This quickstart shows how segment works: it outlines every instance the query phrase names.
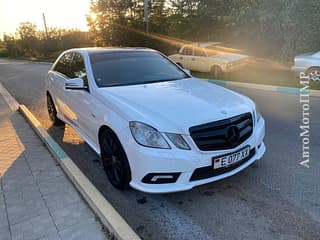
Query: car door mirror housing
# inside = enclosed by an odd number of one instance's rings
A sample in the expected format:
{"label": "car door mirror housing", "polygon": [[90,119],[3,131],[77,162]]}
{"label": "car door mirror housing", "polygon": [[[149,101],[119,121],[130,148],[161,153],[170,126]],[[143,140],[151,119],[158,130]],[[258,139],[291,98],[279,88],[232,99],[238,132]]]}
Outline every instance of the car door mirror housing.
{"label": "car door mirror housing", "polygon": [[65,89],[68,90],[86,90],[87,88],[84,84],[84,82],[82,78],[75,78],[71,79],[68,79],[65,84]]}

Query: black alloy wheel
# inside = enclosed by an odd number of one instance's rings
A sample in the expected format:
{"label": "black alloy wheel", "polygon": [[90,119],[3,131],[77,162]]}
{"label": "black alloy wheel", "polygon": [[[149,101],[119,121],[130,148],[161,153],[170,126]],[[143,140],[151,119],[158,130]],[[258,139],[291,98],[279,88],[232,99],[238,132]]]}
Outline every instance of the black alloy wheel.
{"label": "black alloy wheel", "polygon": [[108,129],[104,129],[100,136],[101,159],[107,176],[112,185],[117,188],[122,190],[128,188],[131,178],[131,174],[129,164],[124,150],[120,142],[114,133]]}
{"label": "black alloy wheel", "polygon": [[49,117],[53,124],[54,125],[58,126],[59,125],[63,125],[64,123],[64,122],[60,120],[57,116],[57,112],[53,101],[51,96],[49,95],[51,94],[47,94],[47,109],[49,116]]}

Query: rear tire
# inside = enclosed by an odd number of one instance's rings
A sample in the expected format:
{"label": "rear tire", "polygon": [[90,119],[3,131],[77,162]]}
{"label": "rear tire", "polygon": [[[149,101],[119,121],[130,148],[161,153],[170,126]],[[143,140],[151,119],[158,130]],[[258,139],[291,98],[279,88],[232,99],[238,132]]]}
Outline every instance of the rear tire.
{"label": "rear tire", "polygon": [[112,185],[116,188],[122,190],[127,189],[131,180],[131,173],[129,164],[124,150],[120,142],[115,134],[109,129],[104,129],[100,135],[99,139],[101,152],[101,159],[107,176]]}
{"label": "rear tire", "polygon": [[222,69],[218,66],[212,66],[210,70],[210,74],[215,78],[217,79],[218,78],[222,77],[223,73]]}
{"label": "rear tire", "polygon": [[64,125],[64,122],[62,121],[57,117],[57,113],[55,105],[50,94],[48,92],[47,97],[47,108],[49,116],[50,119],[53,124],[53,125],[58,126]]}
{"label": "rear tire", "polygon": [[320,67],[313,67],[309,69],[308,69],[306,73],[309,77],[311,81],[320,82]]}

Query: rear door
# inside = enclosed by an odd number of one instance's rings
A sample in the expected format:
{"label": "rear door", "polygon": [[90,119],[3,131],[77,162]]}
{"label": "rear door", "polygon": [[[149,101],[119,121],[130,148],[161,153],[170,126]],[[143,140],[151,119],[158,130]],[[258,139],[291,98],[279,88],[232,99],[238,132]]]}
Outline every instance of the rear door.
{"label": "rear door", "polygon": [[193,47],[191,46],[185,46],[181,51],[179,58],[177,62],[180,62],[182,65],[182,67],[188,69],[193,70],[193,65],[192,61],[193,55]]}
{"label": "rear door", "polygon": [[193,62],[194,70],[197,71],[202,72],[206,72],[208,69],[208,61],[207,56],[205,52],[202,48],[196,47],[194,47],[194,56],[192,60]]}
{"label": "rear door", "polygon": [[65,102],[65,84],[68,79],[70,79],[71,75],[70,68],[73,56],[71,52],[68,52],[61,56],[51,72],[48,75],[48,81],[50,92],[56,106],[59,115],[69,118],[73,115],[69,113],[71,112],[70,111]]}

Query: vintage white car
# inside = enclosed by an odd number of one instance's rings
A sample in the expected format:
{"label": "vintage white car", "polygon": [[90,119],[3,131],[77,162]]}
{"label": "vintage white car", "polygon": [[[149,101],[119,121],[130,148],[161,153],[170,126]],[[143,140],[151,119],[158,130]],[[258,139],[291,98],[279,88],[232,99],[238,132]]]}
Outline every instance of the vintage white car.
{"label": "vintage white car", "polygon": [[300,73],[304,73],[309,76],[311,81],[315,81],[320,82],[320,51],[316,52],[314,52],[302,54],[295,57],[294,60],[294,65],[292,69],[298,76]]}
{"label": "vintage white car", "polygon": [[239,70],[245,66],[248,59],[248,55],[241,54],[221,46],[220,43],[215,43],[212,42],[208,43],[195,43],[187,45],[182,46],[177,54],[170,55],[169,58],[175,62],[182,67],[193,71],[211,73],[215,77],[219,77],[223,73]]}

